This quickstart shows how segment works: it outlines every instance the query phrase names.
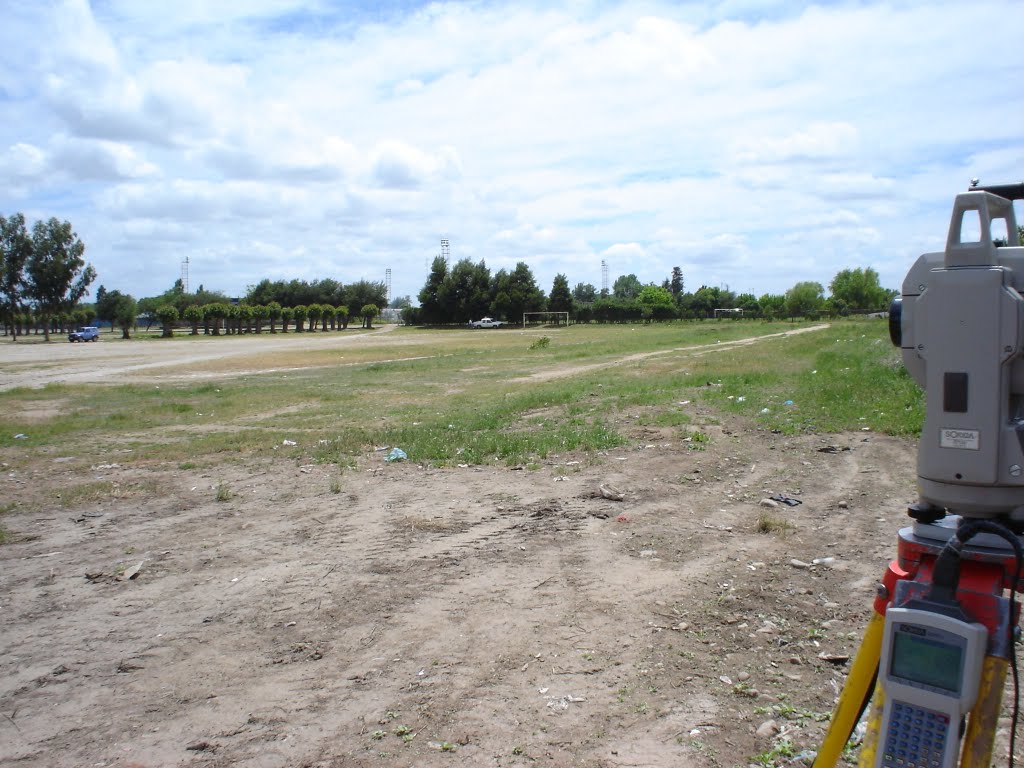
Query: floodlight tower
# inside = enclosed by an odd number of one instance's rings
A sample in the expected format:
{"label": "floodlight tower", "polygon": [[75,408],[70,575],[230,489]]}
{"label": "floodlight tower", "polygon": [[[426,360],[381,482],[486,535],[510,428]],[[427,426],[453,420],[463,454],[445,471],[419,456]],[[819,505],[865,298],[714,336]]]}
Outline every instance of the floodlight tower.
{"label": "floodlight tower", "polygon": [[392,296],[392,268],[386,268],[385,286],[386,288],[386,296],[388,304],[390,304]]}
{"label": "floodlight tower", "polygon": [[608,265],[606,260],[602,259],[601,264],[601,272],[602,276],[601,281],[601,296],[608,296]]}
{"label": "floodlight tower", "polygon": [[181,263],[181,283],[184,293],[189,293],[189,258],[187,255]]}
{"label": "floodlight tower", "polygon": [[449,263],[450,253],[450,246],[448,238],[441,238],[441,255],[447,267]]}

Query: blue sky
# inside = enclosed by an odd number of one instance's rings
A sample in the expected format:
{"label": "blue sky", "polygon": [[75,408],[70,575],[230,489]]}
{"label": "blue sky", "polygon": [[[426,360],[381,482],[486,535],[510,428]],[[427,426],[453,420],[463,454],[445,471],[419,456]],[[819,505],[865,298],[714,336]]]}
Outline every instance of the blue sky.
{"label": "blue sky", "polygon": [[1024,61],[1019,52],[1024,2],[835,2],[811,4],[734,0],[711,2],[358,3],[321,0],[69,0],[8,5],[0,35],[0,215],[21,211],[31,220],[53,216],[73,222],[103,285],[143,297],[167,290],[190,260],[190,284],[239,295],[260,279],[382,280],[391,268],[393,296],[417,295],[443,236],[450,240],[452,259],[485,260],[493,272],[525,260],[546,291],[557,273],[600,287],[602,260],[610,273],[660,283],[678,265],[691,291],[704,284],[758,294],[783,292],[800,279],[827,283],[845,267],[874,267],[887,287],[898,287],[915,257],[943,245],[953,196],[974,176],[991,183],[1024,179]]}

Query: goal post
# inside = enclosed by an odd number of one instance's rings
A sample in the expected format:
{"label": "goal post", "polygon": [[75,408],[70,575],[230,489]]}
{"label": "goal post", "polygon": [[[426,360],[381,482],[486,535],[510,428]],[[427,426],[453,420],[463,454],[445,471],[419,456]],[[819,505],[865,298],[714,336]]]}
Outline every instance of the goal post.
{"label": "goal post", "polygon": [[525,329],[529,324],[538,325],[553,325],[558,326],[563,325],[567,326],[569,322],[569,311],[534,311],[534,312],[523,312],[523,328]]}
{"label": "goal post", "polygon": [[744,313],[743,308],[725,308],[723,309],[717,308],[713,310],[715,319],[723,316],[730,317],[737,317],[742,318]]}

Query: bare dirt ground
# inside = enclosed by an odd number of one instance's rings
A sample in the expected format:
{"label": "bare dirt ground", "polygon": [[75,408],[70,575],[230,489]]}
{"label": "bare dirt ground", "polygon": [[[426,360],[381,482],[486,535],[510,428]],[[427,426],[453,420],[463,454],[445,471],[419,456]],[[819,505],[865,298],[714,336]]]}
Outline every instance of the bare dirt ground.
{"label": "bare dirt ground", "polygon": [[[594,457],[563,455],[535,471],[495,467],[435,469],[368,456],[332,493],[336,467],[281,465],[257,458],[218,472],[119,464],[115,455],[92,467],[91,478],[110,482],[109,496],[4,516],[12,541],[0,548],[0,764],[7,766],[595,766],[748,766],[783,736],[799,751],[817,747],[846,670],[841,658],[854,652],[914,489],[914,442],[868,433],[783,437],[690,404],[711,441],[702,452],[681,441],[679,430],[642,427],[625,416],[631,446]],[[12,502],[37,501],[78,445],[27,472],[3,472],[3,497]],[[765,509],[759,500],[779,493],[802,500],[800,506]],[[758,532],[758,518],[766,513],[791,525],[789,531]],[[212,485],[228,483],[233,498],[217,502]],[[600,496],[602,483],[622,490],[622,502]]]}

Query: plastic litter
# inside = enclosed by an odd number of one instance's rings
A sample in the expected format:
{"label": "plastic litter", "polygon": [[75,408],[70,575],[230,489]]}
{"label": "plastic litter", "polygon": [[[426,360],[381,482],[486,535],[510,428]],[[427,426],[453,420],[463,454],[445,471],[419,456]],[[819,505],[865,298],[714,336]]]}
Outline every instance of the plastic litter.
{"label": "plastic litter", "polygon": [[783,495],[782,494],[770,497],[773,500],[791,507],[797,506],[803,503],[801,500]]}
{"label": "plastic litter", "polygon": [[14,439],[27,439],[27,435],[22,433],[19,433],[14,435]]}
{"label": "plastic litter", "polygon": [[792,400],[786,400],[783,404],[789,406],[794,405],[794,401]]}
{"label": "plastic litter", "polygon": [[404,460],[408,458],[407,453],[400,448],[394,447],[384,459],[385,462],[391,462]]}
{"label": "plastic litter", "polygon": [[282,441],[282,445],[287,446],[296,446],[298,442],[286,439]]}

